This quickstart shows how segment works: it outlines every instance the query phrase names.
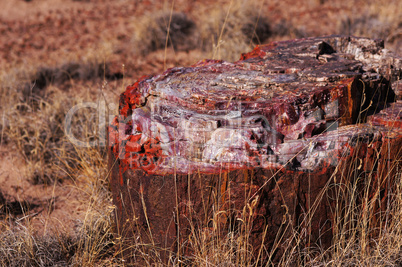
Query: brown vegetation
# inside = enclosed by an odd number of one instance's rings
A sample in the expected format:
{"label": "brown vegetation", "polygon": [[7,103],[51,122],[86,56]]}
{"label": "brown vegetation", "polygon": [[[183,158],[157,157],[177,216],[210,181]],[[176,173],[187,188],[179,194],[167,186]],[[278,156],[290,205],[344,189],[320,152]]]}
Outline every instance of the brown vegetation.
{"label": "brown vegetation", "polygon": [[[78,111],[72,118],[72,134],[84,142],[99,141],[101,133],[97,106],[107,105],[103,115],[117,114],[118,97],[125,87],[144,75],[160,72],[169,67],[191,65],[203,58],[237,60],[241,52],[249,51],[255,44],[293,38],[341,33],[384,38],[386,47],[401,54],[402,40],[402,1],[256,1],[187,1],[181,0],[173,1],[73,1],[51,0],[13,1],[0,0],[0,146],[0,266],[120,266],[124,263],[119,250],[119,237],[113,233],[113,208],[108,187],[105,148],[100,145],[84,148],[74,145],[65,133],[65,118],[71,108],[80,103],[95,103],[95,105]],[[396,266],[401,264],[402,251],[402,175],[400,170],[392,180],[396,191],[389,200],[386,212],[387,225],[382,229],[370,229],[370,221],[377,199],[365,204],[365,195],[356,195],[357,184],[349,184],[342,193],[347,200],[347,209],[340,211],[337,234],[332,247],[325,251],[304,250],[296,246],[288,248],[280,262],[281,266],[296,265],[324,266],[329,265]],[[216,238],[216,228],[195,230],[187,241],[195,248],[194,257],[185,262],[197,266],[245,266],[258,265],[258,259],[252,259],[247,239],[247,217],[243,226],[223,239]],[[137,256],[146,261],[159,255],[143,254],[141,240],[136,240]],[[346,181],[354,173],[352,169],[344,173]],[[371,231],[379,231],[380,235],[372,239]],[[390,162],[390,167],[397,166],[396,162]],[[172,267],[181,263],[171,262]]]}

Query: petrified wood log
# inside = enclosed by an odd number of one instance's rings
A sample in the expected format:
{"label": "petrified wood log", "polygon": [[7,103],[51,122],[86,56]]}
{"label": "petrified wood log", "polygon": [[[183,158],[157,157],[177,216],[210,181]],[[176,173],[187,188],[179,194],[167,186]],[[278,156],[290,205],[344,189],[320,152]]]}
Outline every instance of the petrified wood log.
{"label": "petrified wood log", "polygon": [[160,75],[143,77],[121,94],[119,112],[109,127],[111,187],[116,208],[117,229],[124,238],[140,236],[143,243],[155,249],[165,260],[171,255],[189,257],[194,249],[187,239],[198,229],[219,228],[222,235],[230,230],[238,231],[240,222],[248,218],[249,242],[255,252],[275,250],[279,253],[283,247],[278,242],[290,239],[292,231],[297,231],[308,246],[318,244],[329,247],[333,233],[332,195],[322,192],[325,185],[346,176],[341,173],[348,168],[339,168],[358,162],[358,169],[362,176],[376,172],[377,182],[386,192],[390,190],[383,181],[389,159],[401,159],[402,127],[400,89],[394,91],[392,86],[400,86],[402,60],[385,49],[382,41],[353,37],[332,36],[271,43],[256,47],[252,52],[242,55],[240,60],[234,63],[212,60],[204,60],[190,67],[169,69]]}

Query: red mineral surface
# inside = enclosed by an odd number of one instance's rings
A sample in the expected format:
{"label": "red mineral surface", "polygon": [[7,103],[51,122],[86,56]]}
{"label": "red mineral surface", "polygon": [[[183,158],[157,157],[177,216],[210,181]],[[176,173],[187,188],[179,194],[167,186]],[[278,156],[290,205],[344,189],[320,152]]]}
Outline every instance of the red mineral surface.
{"label": "red mineral surface", "polygon": [[[178,255],[191,255],[191,247],[177,242],[189,235],[190,226],[196,225],[201,229],[209,226],[214,204],[227,215],[220,220],[223,229],[241,217],[239,213],[248,205],[251,215],[250,243],[257,254],[262,244],[266,250],[275,249],[280,253],[282,247],[273,245],[279,235],[284,240],[290,236],[290,230],[283,227],[285,220],[305,238],[305,246],[320,244],[325,247],[331,244],[333,218],[330,193],[317,200],[322,194],[321,189],[335,177],[334,172],[341,173],[338,168],[359,160],[361,173],[380,172],[386,167],[386,151],[395,158],[401,158],[402,124],[400,90],[393,90],[392,86],[398,85],[402,70],[402,59],[383,48],[383,41],[344,36],[332,36],[277,42],[259,46],[236,62],[205,60],[189,67],[170,68],[160,75],[143,77],[127,89],[120,97],[119,114],[109,126],[110,165],[112,169],[111,186],[116,206],[117,229],[125,237],[142,236],[144,241],[162,249],[166,258],[169,251]],[[381,174],[377,174],[377,184],[385,187]],[[308,212],[312,207],[316,212],[306,219]]]}

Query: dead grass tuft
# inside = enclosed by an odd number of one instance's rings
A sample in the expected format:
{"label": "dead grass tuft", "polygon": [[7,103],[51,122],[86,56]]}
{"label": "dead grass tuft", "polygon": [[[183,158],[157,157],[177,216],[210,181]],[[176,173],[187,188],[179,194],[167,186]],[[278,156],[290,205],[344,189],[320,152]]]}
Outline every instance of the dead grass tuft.
{"label": "dead grass tuft", "polygon": [[[28,162],[31,174],[31,181],[35,184],[49,184],[53,181],[66,179],[66,175],[62,170],[63,166],[77,166],[77,162],[73,159],[76,152],[74,147],[65,137],[63,125],[66,112],[64,104],[72,103],[68,100],[63,103],[60,101],[54,102],[56,99],[51,99],[47,102],[40,98],[39,107],[35,112],[27,105],[17,105],[7,112],[8,129],[6,132],[8,137],[16,143],[24,158]],[[54,97],[61,97],[61,94],[55,94]],[[27,109],[21,112],[21,106]]]}
{"label": "dead grass tuft", "polygon": [[354,16],[348,17],[341,22],[340,31],[341,34],[373,38],[377,38],[381,39],[386,40],[390,34],[392,30],[392,26],[388,23],[386,21],[382,21],[376,14],[364,14],[361,16],[356,17]]}
{"label": "dead grass tuft", "polygon": [[[92,214],[88,213],[87,220],[82,225],[75,242],[77,249],[73,258],[73,265],[80,266],[109,266],[113,263],[121,263],[120,257],[116,257],[117,251],[115,244],[116,237],[113,231],[113,226],[112,217],[110,213],[99,214],[100,211],[92,210]],[[105,210],[109,211],[111,210],[107,209]]]}
{"label": "dead grass tuft", "polygon": [[143,16],[140,20],[136,22],[136,30],[133,42],[134,49],[137,53],[144,54],[171,46],[174,50],[178,51],[182,50],[187,51],[196,47],[196,24],[186,14],[179,12],[167,12],[160,12],[156,14],[148,14]]}
{"label": "dead grass tuft", "polygon": [[384,1],[368,1],[362,9],[363,11],[358,14],[345,14],[343,19],[339,20],[338,31],[341,34],[359,36],[385,40],[387,48],[401,55],[402,51],[401,45],[402,43],[402,30],[401,32],[402,19],[400,15],[400,10],[402,10],[402,5],[401,1]]}
{"label": "dead grass tuft", "polygon": [[[1,101],[3,105],[1,109],[2,117],[0,124],[2,142],[12,142],[16,144],[24,159],[28,164],[30,181],[34,184],[51,184],[55,181],[62,181],[67,178],[74,178],[77,172],[86,162],[79,157],[80,149],[73,144],[66,134],[66,116],[72,107],[81,103],[90,102],[93,95],[88,89],[80,85],[80,81],[93,80],[99,84],[102,80],[120,78],[118,73],[113,74],[108,70],[107,65],[93,62],[79,64],[75,63],[68,63],[58,67],[39,67],[37,71],[33,71],[32,78],[26,78],[8,87],[3,85],[2,91],[4,97]],[[76,111],[71,118],[71,133],[76,139],[85,143],[98,140],[100,128],[97,109],[92,106],[85,106]],[[66,89],[73,86],[75,91],[81,91],[72,98]],[[17,71],[16,77],[30,77],[30,75]],[[24,85],[24,80],[30,81]]]}
{"label": "dead grass tuft", "polygon": [[71,262],[71,259],[77,248],[72,238],[63,235],[61,236],[56,236],[34,237],[26,227],[21,226],[17,228],[5,231],[0,234],[0,265],[3,266],[60,266],[69,266]]}
{"label": "dead grass tuft", "polygon": [[12,199],[4,193],[0,191],[0,219],[4,220],[5,219],[13,219],[19,216],[25,215],[26,212],[32,209],[36,208],[40,206],[39,203],[35,203],[34,201],[30,201],[24,200],[20,201],[15,199]]}
{"label": "dead grass tuft", "polygon": [[[3,266],[113,266],[118,266],[119,260],[115,255],[114,237],[112,233],[112,226],[110,213],[96,218],[92,217],[90,222],[86,222],[80,228],[77,235],[73,235],[64,233],[53,233],[43,236],[37,236],[33,235],[29,220],[25,220],[24,225],[18,222],[16,226],[6,227],[7,229],[0,234],[0,265]],[[93,210],[89,210],[91,216],[98,214]]]}
{"label": "dead grass tuft", "polygon": [[177,12],[169,11],[160,12],[156,14],[146,14],[135,22],[136,31],[132,41],[134,49],[137,53],[144,54],[154,51],[171,47],[176,51],[182,50],[187,51],[193,49],[199,49],[205,52],[209,58],[222,59],[230,61],[237,60],[239,56],[242,52],[251,50],[255,44],[260,44],[265,42],[274,36],[283,36],[295,31],[297,36],[303,35],[296,31],[288,22],[282,21],[274,23],[270,21],[269,17],[261,12],[261,5],[255,2],[251,3],[244,1],[234,1],[230,5],[212,9],[207,7],[202,7],[205,9],[193,14],[194,21],[189,18],[186,14]]}
{"label": "dead grass tuft", "polygon": [[104,79],[111,80],[122,79],[122,73],[111,73],[108,64],[104,63],[90,62],[85,63],[73,62],[69,62],[60,66],[52,67],[40,67],[32,76],[30,82],[25,84],[22,89],[22,102],[31,104],[35,102],[36,106],[41,100],[46,100],[47,96],[46,88],[51,85],[55,85],[67,89],[73,85],[75,81],[97,81]]}
{"label": "dead grass tuft", "polygon": [[198,18],[200,22],[200,40],[201,49],[210,54],[208,57],[230,61],[238,60],[240,54],[245,51],[250,51],[254,45],[253,41],[261,42],[267,39],[271,34],[271,27],[267,18],[260,13],[260,9],[256,5],[240,1],[236,1],[228,6],[211,10],[207,10],[201,13],[208,13],[211,15]]}
{"label": "dead grass tuft", "polygon": [[208,13],[208,16],[197,17],[199,24],[200,38],[199,47],[207,53],[209,57],[231,61],[238,60],[241,53],[252,50],[256,44],[262,44],[267,41],[279,36],[293,35],[296,37],[303,37],[305,34],[293,27],[290,22],[284,20],[278,21],[274,21],[270,19],[269,14],[263,12],[263,2],[231,1],[229,5],[211,10],[207,9],[199,13],[203,14]]}

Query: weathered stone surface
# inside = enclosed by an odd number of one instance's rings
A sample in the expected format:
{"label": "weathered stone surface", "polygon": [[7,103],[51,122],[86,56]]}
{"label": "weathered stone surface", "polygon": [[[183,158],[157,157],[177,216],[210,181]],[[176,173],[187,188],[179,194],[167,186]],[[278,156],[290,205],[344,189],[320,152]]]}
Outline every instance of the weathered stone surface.
{"label": "weathered stone surface", "polygon": [[369,122],[370,122],[374,125],[379,125],[386,126],[391,129],[402,129],[402,103],[401,99],[396,101],[398,102],[390,103],[389,107],[388,107],[369,117]]}
{"label": "weathered stone surface", "polygon": [[[256,47],[252,52],[242,55],[240,60],[233,63],[210,60],[204,60],[191,67],[170,69],[157,76],[144,77],[131,86],[121,95],[119,113],[109,128],[111,186],[116,206],[117,229],[124,238],[140,234],[145,243],[182,255],[191,255],[192,247],[181,242],[192,233],[190,229],[210,227],[214,211],[224,214],[218,221],[223,233],[229,229],[234,229],[246,210],[251,221],[250,242],[256,253],[262,245],[268,250],[272,249],[275,241],[289,239],[290,227],[284,227],[286,221],[304,237],[306,246],[318,243],[329,246],[332,235],[331,193],[323,194],[322,189],[335,178],[343,177],[340,166],[359,161],[358,169],[362,176],[375,172],[378,185],[387,187],[382,181],[387,160],[401,158],[402,133],[401,102],[395,102],[401,92],[391,87],[400,82],[402,65],[401,59],[384,49],[382,41],[351,37],[332,36],[271,43]],[[169,253],[165,251],[163,257],[167,258]]]}
{"label": "weathered stone surface", "polygon": [[395,81],[392,85],[392,87],[396,95],[396,97],[398,100],[402,100],[402,80],[399,80]]}

